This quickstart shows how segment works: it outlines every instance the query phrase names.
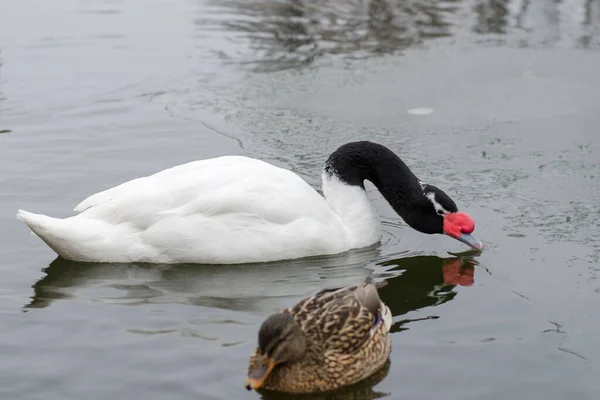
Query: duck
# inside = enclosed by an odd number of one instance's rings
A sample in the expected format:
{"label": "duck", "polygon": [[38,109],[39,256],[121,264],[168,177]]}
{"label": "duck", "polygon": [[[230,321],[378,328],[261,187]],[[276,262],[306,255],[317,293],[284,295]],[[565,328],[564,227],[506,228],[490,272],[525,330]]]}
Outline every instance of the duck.
{"label": "duck", "polygon": [[206,264],[236,264],[268,262],[338,254],[376,244],[383,237],[380,220],[367,195],[364,182],[371,181],[399,216],[412,228],[425,234],[444,234],[480,251],[484,245],[472,235],[475,226],[473,220],[466,212],[459,212],[455,202],[439,188],[422,182],[397,155],[384,145],[368,141],[357,141],[341,145],[327,158],[322,171],[322,195],[294,172],[254,158],[232,155],[189,162],[129,181],[92,195],[80,202],[74,209],[75,215],[65,218],[56,218],[19,209],[16,216],[34,233],[62,258],[80,262],[115,263]]}
{"label": "duck", "polygon": [[335,290],[325,290],[302,300],[296,305],[269,316],[262,324],[258,333],[258,345],[249,359],[247,377],[244,384],[247,389],[303,394],[336,390],[362,381],[375,374],[385,366],[391,352],[391,335],[392,315],[388,306],[380,299],[376,285],[370,277],[364,283]]}

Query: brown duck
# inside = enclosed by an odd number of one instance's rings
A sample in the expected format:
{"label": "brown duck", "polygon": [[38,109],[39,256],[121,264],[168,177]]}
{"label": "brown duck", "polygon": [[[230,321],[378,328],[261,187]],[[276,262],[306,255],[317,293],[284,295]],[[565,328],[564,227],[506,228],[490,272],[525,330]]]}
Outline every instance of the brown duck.
{"label": "brown duck", "polygon": [[376,286],[370,280],[360,285],[334,290],[326,290],[301,301],[295,306],[272,315],[263,322],[258,335],[258,346],[249,361],[248,376],[245,385],[247,389],[263,389],[291,393],[307,393],[328,391],[356,383],[374,374],[385,365],[391,350],[391,339],[389,332],[391,325],[391,312],[379,297]]}

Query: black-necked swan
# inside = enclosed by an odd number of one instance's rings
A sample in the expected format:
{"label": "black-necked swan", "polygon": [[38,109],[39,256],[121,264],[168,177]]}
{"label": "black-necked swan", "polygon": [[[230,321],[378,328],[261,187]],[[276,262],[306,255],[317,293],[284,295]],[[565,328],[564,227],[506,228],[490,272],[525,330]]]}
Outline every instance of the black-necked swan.
{"label": "black-necked swan", "polygon": [[377,243],[382,237],[380,221],[368,198],[364,185],[365,180],[372,182],[400,217],[415,230],[428,234],[446,234],[476,249],[482,249],[482,243],[471,235],[475,225],[472,218],[464,212],[459,212],[454,201],[439,188],[421,182],[400,158],[385,146],[366,141],[343,144],[326,161],[322,175],[323,197],[295,173],[256,159],[240,156],[226,156],[187,163],[127,182],[89,197],[75,207],[76,216],[60,219],[19,210],[17,216],[50,247],[64,259],[86,262],[205,263],[214,264],[228,264],[272,261],[341,253]]}

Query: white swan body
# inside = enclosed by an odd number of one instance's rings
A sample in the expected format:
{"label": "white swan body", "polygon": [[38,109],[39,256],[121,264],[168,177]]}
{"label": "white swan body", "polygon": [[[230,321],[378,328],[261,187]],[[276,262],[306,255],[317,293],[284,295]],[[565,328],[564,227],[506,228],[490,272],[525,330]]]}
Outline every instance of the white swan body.
{"label": "white swan body", "polygon": [[323,189],[327,200],[302,179],[292,172],[255,159],[238,156],[226,156],[182,164],[149,176],[133,180],[91,196],[74,208],[79,214],[63,220],[19,210],[18,216],[59,255],[70,260],[90,262],[204,263],[223,264],[262,262],[338,253],[376,243],[381,237],[380,224],[364,190],[343,183],[336,177],[323,172]]}

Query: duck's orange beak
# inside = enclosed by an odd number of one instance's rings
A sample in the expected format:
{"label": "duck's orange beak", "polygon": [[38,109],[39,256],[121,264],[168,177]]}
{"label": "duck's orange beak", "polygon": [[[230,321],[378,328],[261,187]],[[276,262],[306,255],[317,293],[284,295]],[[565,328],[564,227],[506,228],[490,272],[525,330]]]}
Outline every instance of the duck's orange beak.
{"label": "duck's orange beak", "polygon": [[248,374],[248,378],[245,382],[245,386],[247,390],[256,390],[262,387],[265,381],[275,366],[275,361],[270,360],[265,357],[265,363],[258,367],[253,368]]}

